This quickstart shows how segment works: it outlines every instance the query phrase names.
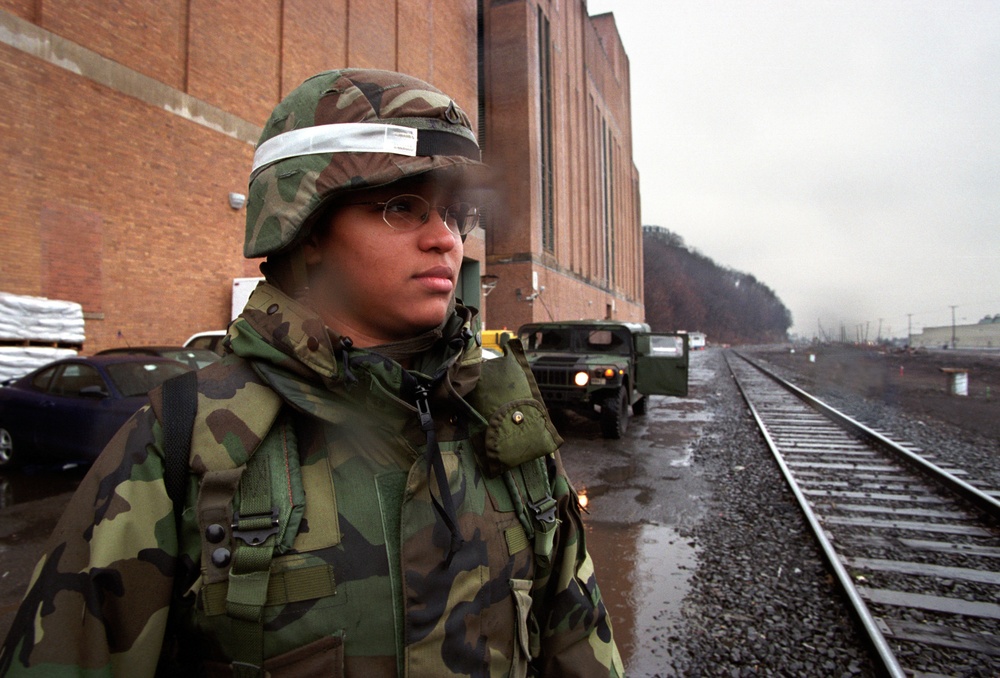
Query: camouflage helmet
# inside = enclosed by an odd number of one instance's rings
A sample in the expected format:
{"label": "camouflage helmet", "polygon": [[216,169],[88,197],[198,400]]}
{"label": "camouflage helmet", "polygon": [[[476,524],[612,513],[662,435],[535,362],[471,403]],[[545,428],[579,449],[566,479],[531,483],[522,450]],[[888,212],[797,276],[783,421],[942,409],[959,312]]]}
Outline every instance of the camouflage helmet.
{"label": "camouflage helmet", "polygon": [[311,216],[332,197],[344,191],[379,186],[433,170],[458,167],[485,167],[468,117],[451,98],[426,82],[396,72],[366,69],[346,69],[323,72],[308,79],[276,106],[265,126],[256,148],[249,184],[244,252],[247,259],[285,252],[307,233]]}

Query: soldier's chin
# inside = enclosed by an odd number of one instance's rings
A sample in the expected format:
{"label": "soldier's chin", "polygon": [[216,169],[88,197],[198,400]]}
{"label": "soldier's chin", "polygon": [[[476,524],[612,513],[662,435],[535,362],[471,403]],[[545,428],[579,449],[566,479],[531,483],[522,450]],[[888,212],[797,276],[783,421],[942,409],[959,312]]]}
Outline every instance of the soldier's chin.
{"label": "soldier's chin", "polygon": [[451,311],[454,307],[453,303],[449,301],[448,303],[442,304],[440,309],[430,309],[425,313],[421,314],[419,318],[414,318],[411,324],[412,332],[412,336],[417,336],[441,327],[446,320],[450,315]]}

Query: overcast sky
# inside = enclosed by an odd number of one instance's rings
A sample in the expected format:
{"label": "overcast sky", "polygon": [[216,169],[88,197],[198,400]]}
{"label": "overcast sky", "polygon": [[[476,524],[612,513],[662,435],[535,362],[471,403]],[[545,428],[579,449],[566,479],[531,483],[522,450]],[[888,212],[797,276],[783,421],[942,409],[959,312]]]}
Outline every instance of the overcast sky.
{"label": "overcast sky", "polygon": [[985,315],[1000,314],[1000,0],[823,1],[813,0],[587,0],[590,15],[613,11],[631,67],[634,160],[640,173],[643,223],[666,227],[682,236],[687,244],[724,266],[751,274],[772,289],[793,313],[792,331],[811,339],[821,326],[828,335],[856,334],[906,336],[909,313],[913,329],[951,324],[953,304],[957,324],[976,323]]}

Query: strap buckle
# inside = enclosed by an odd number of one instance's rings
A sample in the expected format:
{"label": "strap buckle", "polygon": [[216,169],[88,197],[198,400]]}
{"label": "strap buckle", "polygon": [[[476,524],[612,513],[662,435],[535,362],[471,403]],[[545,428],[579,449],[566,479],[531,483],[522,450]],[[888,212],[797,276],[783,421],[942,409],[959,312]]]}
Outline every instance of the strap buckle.
{"label": "strap buckle", "polygon": [[279,514],[277,508],[272,507],[270,513],[254,514],[243,516],[238,512],[234,513],[232,525],[233,536],[250,546],[257,546],[262,544],[270,537],[279,533]]}
{"label": "strap buckle", "polygon": [[551,496],[547,496],[537,502],[533,502],[529,500],[527,503],[534,512],[538,521],[547,524],[551,524],[556,522],[556,513],[557,503]]}
{"label": "strap buckle", "polygon": [[266,674],[263,668],[255,664],[244,662],[234,661],[231,663],[232,675],[236,678],[263,678]]}

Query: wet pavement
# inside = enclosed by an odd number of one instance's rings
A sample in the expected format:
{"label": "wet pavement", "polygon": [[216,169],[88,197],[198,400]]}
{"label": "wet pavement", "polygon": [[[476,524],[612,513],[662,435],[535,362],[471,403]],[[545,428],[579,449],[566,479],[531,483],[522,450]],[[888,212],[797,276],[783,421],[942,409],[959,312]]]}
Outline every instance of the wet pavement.
{"label": "wet pavement", "polygon": [[82,469],[30,469],[25,471],[0,474],[0,638],[5,637],[30,577],[51,532],[83,475]]}
{"label": "wet pavement", "polygon": [[[700,519],[710,487],[692,464],[692,446],[704,425],[714,416],[699,395],[700,387],[712,376],[702,353],[692,353],[689,398],[652,397],[645,417],[633,418],[623,440],[602,440],[598,423],[572,414],[564,428],[563,460],[575,487],[587,500],[586,524],[588,545],[597,570],[599,584],[612,617],[617,640],[628,675],[655,675],[660,671],[696,564],[697,550],[693,542],[680,536],[680,531]],[[0,639],[5,635],[32,571],[48,536],[82,476],[81,470],[49,470],[0,475]]]}
{"label": "wet pavement", "polygon": [[645,416],[632,419],[627,433],[620,441],[601,440],[597,424],[582,418],[571,419],[564,435],[566,442],[561,452],[565,466],[579,494],[587,496],[586,522],[588,546],[593,559],[602,593],[612,616],[617,641],[628,675],[657,675],[662,669],[670,639],[680,620],[681,606],[697,561],[696,544],[680,535],[680,531],[702,517],[709,486],[693,465],[692,445],[713,415],[706,403],[699,399],[699,387],[712,377],[701,352],[692,354],[688,399],[653,396]]}

